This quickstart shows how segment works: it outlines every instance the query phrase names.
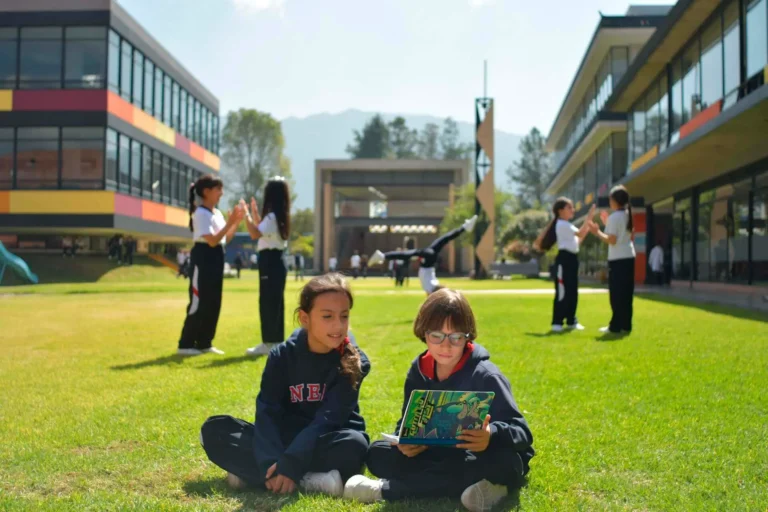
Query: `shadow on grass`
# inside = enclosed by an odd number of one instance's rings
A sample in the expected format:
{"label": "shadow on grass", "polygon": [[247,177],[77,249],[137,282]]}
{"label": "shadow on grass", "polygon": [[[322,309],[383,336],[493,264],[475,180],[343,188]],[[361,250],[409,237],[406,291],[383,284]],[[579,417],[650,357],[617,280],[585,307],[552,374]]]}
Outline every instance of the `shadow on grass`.
{"label": "shadow on grass", "polygon": [[175,354],[172,355],[164,356],[153,359],[140,362],[122,365],[118,365],[110,367],[111,370],[123,371],[126,370],[135,370],[155,366],[160,366],[176,364],[181,364],[187,357]]}
{"label": "shadow on grass", "polygon": [[602,342],[613,342],[622,340],[627,337],[631,335],[631,333],[624,332],[618,333],[612,333],[608,332],[596,337],[595,336],[595,341]]}
{"label": "shadow on grass", "polygon": [[526,332],[525,335],[537,338],[559,337],[570,333],[570,330],[564,330],[560,332],[548,331],[543,333],[539,332]]}
{"label": "shadow on grass", "polygon": [[763,311],[741,307],[735,305],[721,304],[702,302],[681,297],[657,294],[651,292],[637,295],[642,298],[673,305],[678,305],[700,309],[708,312],[730,316],[742,319],[753,320],[768,322],[768,315]]}
{"label": "shadow on grass", "polygon": [[184,492],[189,496],[196,496],[205,498],[217,496],[223,496],[237,500],[240,505],[237,511],[276,511],[293,504],[301,497],[297,494],[276,496],[264,490],[257,490],[239,491],[231,489],[226,483],[224,478],[209,478],[200,480],[185,482],[183,486]]}
{"label": "shadow on grass", "polygon": [[241,355],[243,356],[234,357],[223,359],[218,359],[214,360],[203,366],[198,367],[198,369],[206,369],[219,368],[228,366],[238,364],[249,361],[256,361],[266,356],[257,356]]}

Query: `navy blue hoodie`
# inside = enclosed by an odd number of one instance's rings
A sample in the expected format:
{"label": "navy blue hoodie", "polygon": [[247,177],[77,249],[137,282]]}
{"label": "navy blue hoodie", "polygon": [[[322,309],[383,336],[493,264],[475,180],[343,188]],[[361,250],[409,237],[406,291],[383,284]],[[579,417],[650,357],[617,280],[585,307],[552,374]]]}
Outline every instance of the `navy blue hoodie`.
{"label": "navy blue hoodie", "polygon": [[[308,470],[317,440],[321,435],[344,428],[365,432],[365,422],[359,411],[358,400],[360,386],[354,389],[348,376],[340,374],[340,351],[333,351],[327,354],[317,354],[309,351],[307,330],[297,328],[288,339],[271,350],[262,377],[261,386],[256,402],[256,417],[253,449],[262,473],[266,474],[269,467],[277,462],[277,472],[298,482]],[[363,378],[370,372],[370,363],[366,355],[357,346],[351,332],[347,337],[360,353]]]}
{"label": "navy blue hoodie", "polygon": [[496,393],[489,412],[491,418],[491,438],[488,450],[503,448],[511,449],[519,454],[522,461],[524,475],[529,469],[528,463],[534,455],[532,434],[512,395],[510,383],[497,366],[490,361],[490,354],[484,347],[475,343],[468,343],[464,354],[451,375],[442,382],[436,379],[435,361],[427,350],[414,360],[406,378],[402,411],[395,433],[399,432],[400,426],[412,391],[416,389],[427,390],[490,391]]}

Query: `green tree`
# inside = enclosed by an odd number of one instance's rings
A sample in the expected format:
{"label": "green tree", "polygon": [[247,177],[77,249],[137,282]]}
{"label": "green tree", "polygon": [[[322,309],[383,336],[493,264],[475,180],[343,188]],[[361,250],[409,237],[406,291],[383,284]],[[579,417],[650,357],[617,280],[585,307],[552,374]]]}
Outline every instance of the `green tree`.
{"label": "green tree", "polygon": [[241,109],[235,112],[229,112],[222,133],[222,149],[223,173],[225,180],[225,188],[233,203],[242,198],[256,197],[261,203],[264,183],[271,177],[280,175],[285,177],[292,183],[290,161],[284,154],[285,143],[280,123],[269,114],[253,109]]}
{"label": "green tree", "polygon": [[399,116],[389,123],[390,145],[394,158],[401,159],[416,158],[417,154],[418,136],[417,130],[412,130],[407,127],[406,121],[403,117]]}
{"label": "green tree", "polygon": [[545,190],[552,177],[551,161],[544,148],[544,139],[538,129],[534,127],[520,142],[519,147],[521,158],[505,171],[508,179],[517,186],[519,200],[523,209],[538,208],[545,203]]}
{"label": "green tree", "polygon": [[314,216],[312,208],[306,208],[304,209],[298,209],[291,215],[291,228],[292,232],[291,237],[292,239],[301,236],[313,233],[314,229]]}
{"label": "green tree", "polygon": [[460,136],[458,125],[451,117],[445,119],[439,141],[442,157],[443,159],[448,160],[465,159],[469,158],[473,147],[471,143],[463,143],[459,140]]}
{"label": "green tree", "polygon": [[511,220],[503,229],[500,241],[503,247],[511,242],[518,241],[527,244],[531,246],[536,239],[549,222],[551,217],[550,213],[546,211],[529,209],[530,210],[524,210],[512,216]]}
{"label": "green tree", "polygon": [[390,138],[389,128],[378,113],[364,126],[362,132],[355,130],[353,143],[347,146],[346,151],[353,158],[375,158],[373,159],[387,158],[391,157]]}
{"label": "green tree", "polygon": [[418,147],[418,156],[425,159],[435,159],[439,158],[439,149],[438,145],[439,131],[439,126],[433,123],[428,123],[425,126],[419,136],[417,147]]}
{"label": "green tree", "polygon": [[298,236],[290,241],[289,246],[289,250],[291,254],[300,254],[307,258],[312,256],[314,252],[314,235],[303,236]]}
{"label": "green tree", "polygon": [[[471,183],[458,189],[456,195],[453,208],[448,208],[440,228],[443,233],[460,226],[466,219],[475,215],[475,187]],[[499,190],[495,190],[495,237],[497,248],[502,246],[499,243],[503,229],[509,222],[517,206],[517,201],[513,194]],[[462,246],[473,245],[475,236],[461,236],[457,241]]]}

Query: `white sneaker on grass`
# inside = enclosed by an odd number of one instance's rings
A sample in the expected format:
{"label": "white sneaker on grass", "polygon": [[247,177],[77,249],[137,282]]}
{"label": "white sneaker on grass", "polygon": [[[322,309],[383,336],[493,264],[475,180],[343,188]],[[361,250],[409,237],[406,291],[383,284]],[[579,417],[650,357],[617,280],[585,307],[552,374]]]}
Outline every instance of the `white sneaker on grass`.
{"label": "white sneaker on grass", "polygon": [[475,215],[474,216],[466,220],[463,224],[463,228],[464,228],[466,232],[472,232],[476,224],[478,217],[479,216]]}
{"label": "white sneaker on grass", "polygon": [[508,492],[507,487],[503,485],[496,485],[484,479],[466,488],[461,496],[461,503],[471,512],[485,512],[489,511],[498,503],[507,496]]}
{"label": "white sneaker on grass", "polygon": [[223,355],[226,353],[225,352],[215,347],[210,347],[210,348],[202,350],[203,353],[211,353],[219,355]]}
{"label": "white sneaker on grass", "polygon": [[268,344],[262,343],[262,344],[246,349],[246,355],[253,356],[263,356],[268,355],[270,351],[274,344]]}
{"label": "white sneaker on grass", "polygon": [[369,265],[377,265],[384,262],[386,258],[384,254],[380,250],[376,250],[373,254],[369,259]]}
{"label": "white sneaker on grass", "polygon": [[563,332],[563,326],[559,324],[553,324],[551,327],[551,331],[557,333]]}
{"label": "white sneaker on grass", "polygon": [[306,473],[299,483],[299,487],[308,492],[317,492],[332,496],[341,497],[344,492],[344,484],[338,470],[333,470],[329,472]]}
{"label": "white sneaker on grass", "polygon": [[193,356],[202,355],[203,352],[197,349],[191,348],[179,348],[177,351],[177,355],[186,356]]}
{"label": "white sneaker on grass", "polygon": [[575,324],[566,326],[570,330],[582,331],[586,329],[585,328],[582,324],[578,323]]}
{"label": "white sneaker on grass", "polygon": [[231,473],[228,473],[226,479],[228,486],[233,489],[237,490],[241,490],[247,488],[247,483],[243,480],[237,476]]}
{"label": "white sneaker on grass", "polygon": [[346,499],[350,499],[365,503],[372,503],[383,500],[382,495],[382,490],[384,481],[380,480],[369,479],[363,475],[353,475],[346,483],[344,487],[343,496]]}
{"label": "white sneaker on grass", "polygon": [[601,327],[599,330],[599,332],[606,334],[619,334],[622,332],[620,331],[612,331],[609,326],[604,326],[606,327]]}

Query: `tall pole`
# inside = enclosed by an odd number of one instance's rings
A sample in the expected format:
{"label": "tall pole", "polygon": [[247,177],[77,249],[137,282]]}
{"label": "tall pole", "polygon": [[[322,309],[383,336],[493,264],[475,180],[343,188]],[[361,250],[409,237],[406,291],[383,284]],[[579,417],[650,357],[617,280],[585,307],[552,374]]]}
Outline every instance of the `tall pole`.
{"label": "tall pole", "polygon": [[484,63],[483,97],[475,99],[476,136],[475,159],[475,214],[479,217],[474,232],[474,275],[476,279],[483,279],[489,277],[490,265],[494,262],[495,250],[495,194],[493,164],[494,160],[494,133],[493,110],[494,100],[487,97],[487,59]]}

